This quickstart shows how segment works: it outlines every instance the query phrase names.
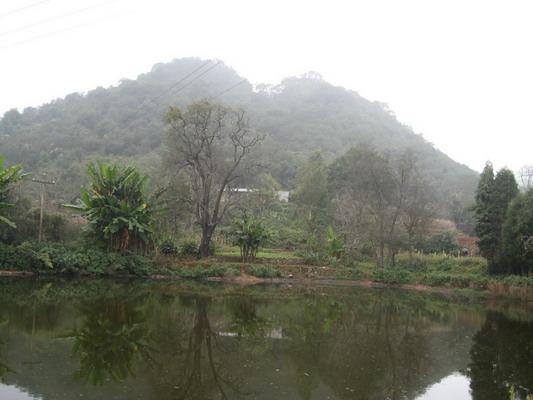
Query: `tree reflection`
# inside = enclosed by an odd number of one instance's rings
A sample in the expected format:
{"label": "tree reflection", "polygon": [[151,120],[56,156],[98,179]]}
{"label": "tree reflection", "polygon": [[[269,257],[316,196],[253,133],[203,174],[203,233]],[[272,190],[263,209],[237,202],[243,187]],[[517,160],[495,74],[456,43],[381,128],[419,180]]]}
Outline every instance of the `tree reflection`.
{"label": "tree reflection", "polygon": [[374,297],[371,302],[357,304],[323,299],[308,300],[305,308],[290,324],[290,345],[288,350],[296,368],[296,382],[300,396],[305,399],[311,398],[314,391],[322,381],[327,384],[338,398],[375,398],[400,399],[413,397],[431,381],[424,370],[430,366],[429,347],[427,340],[428,321],[421,317],[420,310],[405,305],[392,298]]}
{"label": "tree reflection", "polygon": [[133,368],[135,362],[140,359],[150,360],[150,348],[148,342],[148,329],[145,323],[145,317],[137,299],[125,299],[117,297],[99,299],[84,304],[80,307],[80,311],[85,317],[83,325],[80,329],[75,329],[65,337],[74,338],[74,343],[72,349],[72,353],[80,358],[80,368],[74,375],[95,385],[101,385],[108,377],[116,381],[123,380],[134,373]]}
{"label": "tree reflection", "polygon": [[500,313],[490,312],[487,316],[485,323],[478,333],[474,337],[474,343],[470,351],[471,357],[470,373],[472,395],[474,400],[486,400],[509,399],[511,387],[515,391],[516,399],[526,399],[528,394],[533,394],[533,323],[510,320]]}
{"label": "tree reflection", "polygon": [[229,328],[231,332],[235,334],[240,338],[244,337],[260,339],[264,339],[268,333],[267,331],[270,325],[266,319],[257,315],[257,299],[249,295],[239,295],[241,296],[231,297],[228,302],[228,308],[231,314],[231,322]]}
{"label": "tree reflection", "polygon": [[207,313],[209,301],[207,297],[199,296],[195,298],[195,309],[194,322],[187,339],[187,344],[183,347],[180,355],[181,363],[181,368],[178,372],[177,380],[179,384],[174,387],[176,389],[172,398],[179,399],[210,399],[217,395],[220,399],[227,399],[230,392],[233,396],[242,394],[235,379],[231,378],[228,370],[224,368],[224,360],[215,356],[222,346],[218,341],[217,333],[212,329]]}
{"label": "tree reflection", "polygon": [[5,375],[8,373],[13,372],[12,370],[6,363],[2,361],[2,352],[5,344],[4,343],[1,339],[0,341],[0,382],[3,382],[4,380]]}

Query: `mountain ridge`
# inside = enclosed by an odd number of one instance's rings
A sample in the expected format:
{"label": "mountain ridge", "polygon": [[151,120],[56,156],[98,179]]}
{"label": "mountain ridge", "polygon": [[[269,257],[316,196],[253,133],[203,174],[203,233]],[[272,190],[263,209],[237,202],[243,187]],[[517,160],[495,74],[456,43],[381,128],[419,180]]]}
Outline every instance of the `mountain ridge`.
{"label": "mountain ridge", "polygon": [[287,77],[277,85],[260,84],[255,86],[220,61],[215,63],[197,58],[184,58],[154,65],[149,72],[139,74],[136,79],[121,79],[117,85],[106,88],[98,87],[84,94],[73,93],[37,107],[27,107],[23,111],[9,110],[0,120],[0,154],[4,155],[9,163],[21,163],[34,172],[57,176],[59,198],[70,198],[82,183],[83,165],[89,160],[100,157],[133,160],[153,173],[160,166],[154,167],[161,157],[165,129],[163,118],[166,107],[173,104],[182,107],[196,100],[218,96],[215,100],[229,105],[246,109],[254,127],[268,136],[262,156],[270,165],[269,171],[282,186],[290,187],[297,168],[311,152],[319,150],[330,160],[340,155],[350,147],[365,144],[385,153],[396,153],[413,148],[419,156],[423,168],[449,202],[455,198],[464,207],[472,200],[478,174],[463,164],[456,162],[406,125],[401,124],[386,104],[365,99],[355,91],[332,85],[313,72],[297,77]]}

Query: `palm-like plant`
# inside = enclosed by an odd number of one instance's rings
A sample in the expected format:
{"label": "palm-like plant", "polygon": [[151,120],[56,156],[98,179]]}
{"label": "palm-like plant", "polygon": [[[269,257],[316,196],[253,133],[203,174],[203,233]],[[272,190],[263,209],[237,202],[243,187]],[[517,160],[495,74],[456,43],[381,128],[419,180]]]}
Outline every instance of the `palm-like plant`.
{"label": "palm-like plant", "polygon": [[107,164],[100,162],[89,165],[87,170],[92,182],[88,188],[81,188],[81,205],[67,205],[67,207],[81,211],[89,221],[89,226],[93,233],[108,244],[109,249],[114,251],[133,250],[146,250],[151,244],[151,238],[152,232],[151,227],[154,209],[153,205],[156,200],[157,194],[150,200],[146,197],[145,190],[147,177],[142,175],[133,167],[122,167],[117,164]]}
{"label": "palm-like plant", "polygon": [[[4,160],[0,156],[0,210],[13,206],[14,205],[8,202],[8,197],[10,192],[13,188],[16,183],[20,181],[29,174],[23,172],[22,166],[18,165],[14,165],[6,168],[4,166]],[[4,216],[0,215],[0,223],[4,223],[14,228],[16,227],[14,223]]]}
{"label": "palm-like plant", "polygon": [[230,234],[233,244],[239,246],[242,259],[243,262],[247,262],[251,257],[251,259],[255,258],[260,247],[269,237],[269,233],[264,223],[259,219],[245,212],[235,219],[231,227]]}

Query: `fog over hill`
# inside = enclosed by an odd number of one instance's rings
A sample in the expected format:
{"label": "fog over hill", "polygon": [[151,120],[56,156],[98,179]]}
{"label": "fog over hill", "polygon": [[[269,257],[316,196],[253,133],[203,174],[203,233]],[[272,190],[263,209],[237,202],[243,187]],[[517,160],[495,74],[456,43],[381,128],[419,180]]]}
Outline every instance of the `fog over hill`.
{"label": "fog over hill", "polygon": [[75,93],[36,108],[27,108],[21,112],[14,110],[6,112],[0,122],[0,151],[9,163],[23,163],[26,169],[38,174],[46,173],[58,180],[53,194],[58,202],[74,197],[83,181],[84,164],[95,158],[118,158],[136,163],[153,176],[160,174],[165,132],[163,116],[168,105],[185,106],[192,101],[207,98],[246,110],[255,129],[264,133],[266,139],[260,151],[260,157],[265,168],[284,188],[291,189],[297,167],[312,151],[321,150],[327,160],[332,160],[353,146],[369,145],[384,153],[394,154],[410,148],[416,153],[426,175],[440,194],[444,213],[449,215],[458,207],[467,206],[472,200],[478,174],[464,165],[457,163],[407,126],[400,123],[387,105],[367,100],[355,92],[331,85],[315,73],[285,79],[278,85],[253,85],[221,62],[186,58],[156,65],[151,70],[134,80],[122,80],[118,85],[107,88],[99,87],[85,94]]}

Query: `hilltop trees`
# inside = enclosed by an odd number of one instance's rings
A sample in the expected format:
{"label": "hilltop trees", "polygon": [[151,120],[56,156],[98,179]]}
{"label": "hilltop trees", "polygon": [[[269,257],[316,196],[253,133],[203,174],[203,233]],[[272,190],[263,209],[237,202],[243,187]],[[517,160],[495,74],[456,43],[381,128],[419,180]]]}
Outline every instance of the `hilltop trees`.
{"label": "hilltop trees", "polygon": [[176,107],[170,107],[166,115],[168,131],[167,137],[168,163],[175,172],[183,170],[189,175],[195,219],[202,231],[199,253],[202,257],[209,255],[209,246],[215,230],[233,204],[231,200],[231,187],[242,175],[243,164],[250,153],[261,141],[262,137],[254,133],[250,127],[244,111],[230,108],[206,100],[190,104],[184,111]]}

